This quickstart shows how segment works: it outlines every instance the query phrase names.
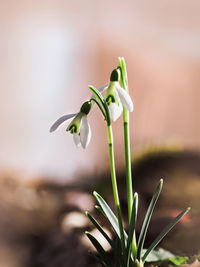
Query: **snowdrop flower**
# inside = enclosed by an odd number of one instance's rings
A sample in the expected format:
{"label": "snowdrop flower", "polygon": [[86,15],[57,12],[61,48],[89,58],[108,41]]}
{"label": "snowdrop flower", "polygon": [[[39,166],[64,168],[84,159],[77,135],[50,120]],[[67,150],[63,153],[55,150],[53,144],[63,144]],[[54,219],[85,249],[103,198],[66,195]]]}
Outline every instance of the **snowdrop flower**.
{"label": "snowdrop flower", "polygon": [[133,108],[133,103],[128,93],[121,87],[119,83],[120,79],[120,69],[117,68],[112,71],[110,78],[110,82],[107,89],[105,97],[105,100],[108,106],[111,118],[114,121],[116,121],[122,113],[123,109],[122,105],[123,106],[130,112],[132,112],[134,107]]}
{"label": "snowdrop flower", "polygon": [[91,137],[91,130],[87,120],[87,116],[92,106],[91,101],[86,101],[81,107],[80,112],[73,114],[71,114],[65,115],[60,118],[51,126],[50,131],[51,132],[55,131],[63,122],[71,118],[74,118],[68,126],[66,130],[73,134],[73,138],[74,142],[78,148],[79,147],[81,146],[85,149],[88,145],[90,141]]}

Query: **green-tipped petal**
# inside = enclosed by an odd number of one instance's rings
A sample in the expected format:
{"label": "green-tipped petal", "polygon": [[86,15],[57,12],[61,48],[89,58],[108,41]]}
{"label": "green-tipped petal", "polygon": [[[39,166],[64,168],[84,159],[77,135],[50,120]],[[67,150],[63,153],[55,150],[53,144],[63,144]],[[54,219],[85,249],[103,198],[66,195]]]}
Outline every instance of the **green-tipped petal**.
{"label": "green-tipped petal", "polygon": [[106,102],[109,107],[109,104],[118,102],[119,98],[118,93],[117,93],[115,85],[116,85],[116,82],[110,82],[110,83],[106,92],[105,99]]}
{"label": "green-tipped petal", "polygon": [[116,89],[116,83],[118,82],[110,82],[105,96],[105,100],[108,106],[109,112],[110,112],[110,116],[112,121],[116,121],[120,116],[121,115],[123,110],[122,106],[118,93]]}
{"label": "green-tipped petal", "polygon": [[84,114],[81,112],[79,112],[76,116],[71,122],[67,128],[66,130],[73,134],[79,134],[81,126],[81,120]]}

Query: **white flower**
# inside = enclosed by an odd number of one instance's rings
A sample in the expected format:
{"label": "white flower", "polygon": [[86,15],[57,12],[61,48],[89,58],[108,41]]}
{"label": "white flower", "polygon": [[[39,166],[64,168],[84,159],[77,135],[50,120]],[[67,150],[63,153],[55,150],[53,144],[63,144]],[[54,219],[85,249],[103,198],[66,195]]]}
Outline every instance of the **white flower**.
{"label": "white flower", "polygon": [[122,105],[130,112],[132,112],[134,108],[133,103],[130,96],[129,95],[120,85],[118,81],[110,81],[105,97],[106,102],[108,106],[110,113],[110,114],[112,121],[116,121],[120,116],[121,115],[123,110]]}
{"label": "white flower", "polygon": [[73,139],[76,146],[78,147],[82,146],[85,149],[88,145],[91,139],[91,130],[87,120],[87,116],[91,108],[91,102],[87,100],[82,106],[79,113],[65,115],[60,118],[51,126],[50,131],[51,132],[55,131],[63,122],[69,119],[74,117],[74,118],[68,126],[66,130],[73,134]]}

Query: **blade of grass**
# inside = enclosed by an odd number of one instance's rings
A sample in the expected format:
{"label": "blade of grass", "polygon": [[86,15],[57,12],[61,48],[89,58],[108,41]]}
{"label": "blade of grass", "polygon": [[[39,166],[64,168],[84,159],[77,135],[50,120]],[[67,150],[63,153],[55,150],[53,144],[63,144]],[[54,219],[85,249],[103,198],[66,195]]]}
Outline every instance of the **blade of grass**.
{"label": "blade of grass", "polygon": [[113,243],[112,241],[107,234],[100,225],[94,218],[95,217],[91,217],[93,216],[87,212],[86,211],[86,215],[90,220],[93,224],[99,231],[101,233],[111,246],[112,247],[113,247]]}
{"label": "blade of grass", "polygon": [[113,266],[112,265],[105,251],[101,245],[96,239],[96,238],[89,233],[90,232],[85,232],[85,233],[98,252],[103,264],[104,264],[104,266],[109,267]]}
{"label": "blade of grass", "polygon": [[144,262],[148,255],[159,243],[170,230],[176,225],[185,214],[189,212],[190,208],[188,208],[182,212],[168,224],[158,236],[153,242],[147,250],[143,257],[142,256],[142,261]]}
{"label": "blade of grass", "polygon": [[147,231],[152,214],[156,203],[162,189],[163,181],[161,178],[160,181],[157,187],[150,203],[144,219],[143,223],[139,237],[138,243],[137,254],[137,259],[139,260],[141,259],[141,255],[145,239]]}

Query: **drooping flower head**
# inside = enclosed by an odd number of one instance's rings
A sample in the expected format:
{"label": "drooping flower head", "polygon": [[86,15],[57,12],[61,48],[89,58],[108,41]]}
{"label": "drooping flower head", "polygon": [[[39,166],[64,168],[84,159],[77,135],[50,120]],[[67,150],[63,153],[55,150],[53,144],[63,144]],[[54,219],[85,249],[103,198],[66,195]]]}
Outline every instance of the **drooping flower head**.
{"label": "drooping flower head", "polygon": [[133,103],[129,95],[120,85],[120,70],[121,69],[117,68],[113,70],[110,77],[110,82],[107,89],[105,97],[105,100],[108,106],[111,118],[114,121],[116,121],[122,113],[123,109],[122,105],[123,106],[129,111],[132,112],[133,110]]}
{"label": "drooping flower head", "polygon": [[[69,119],[74,118],[68,126],[66,130],[73,134],[73,140],[77,147],[81,147],[86,148],[90,142],[91,136],[91,130],[87,120],[87,116],[91,109],[92,105],[92,101],[96,102],[101,108],[101,105],[96,98],[93,93],[89,101],[84,102],[80,109],[79,113],[72,114],[68,114],[61,117],[54,123],[50,129],[50,133],[54,131],[64,122]],[[133,103],[127,91],[123,89],[120,85],[120,75],[121,73],[119,68],[117,68],[112,71],[110,78],[110,82],[109,84],[98,89],[99,93],[101,93],[106,89],[105,101],[109,109],[110,117],[113,121],[116,121],[122,113],[124,106],[129,112],[133,111]],[[90,86],[89,87],[91,90]]]}
{"label": "drooping flower head", "polygon": [[74,117],[74,118],[68,126],[66,130],[73,134],[73,138],[74,142],[78,148],[79,147],[82,146],[83,148],[87,147],[90,141],[91,137],[91,130],[87,120],[87,116],[89,113],[91,109],[92,105],[91,101],[85,101],[81,107],[80,111],[78,113],[65,115],[60,118],[54,123],[50,129],[50,133],[56,130],[63,122],[69,119]]}

